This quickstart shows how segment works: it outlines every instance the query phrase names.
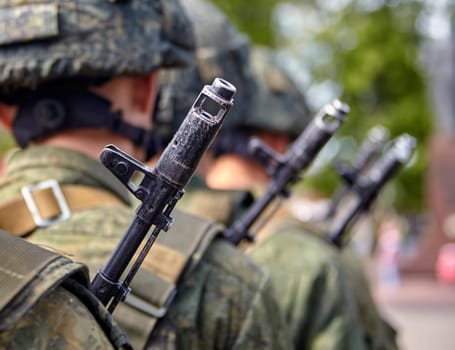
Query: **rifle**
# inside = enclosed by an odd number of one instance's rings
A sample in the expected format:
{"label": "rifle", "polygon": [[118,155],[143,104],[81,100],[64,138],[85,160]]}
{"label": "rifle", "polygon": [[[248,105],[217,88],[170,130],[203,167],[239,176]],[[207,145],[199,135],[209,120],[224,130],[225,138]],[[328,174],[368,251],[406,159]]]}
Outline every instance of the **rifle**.
{"label": "rifle", "polygon": [[333,217],[340,202],[345,195],[357,180],[358,176],[368,168],[371,164],[380,154],[384,145],[388,141],[389,135],[388,130],[379,125],[369,130],[367,138],[361,145],[358,152],[355,157],[353,162],[350,167],[344,163],[338,162],[334,164],[335,169],[345,183],[335,191],[325,218],[328,219]]}
{"label": "rifle", "polygon": [[[92,282],[92,290],[99,299],[108,309],[112,313],[120,301],[124,300],[130,291],[129,285],[161,230],[167,231],[173,220],[170,215],[175,205],[184,193],[184,187],[192,176],[201,158],[218,132],[227,113],[233,105],[232,98],[236,91],[235,87],[227,81],[216,78],[211,86],[205,85],[171,141],[165,149],[154,168],[149,168],[112,145],[106,146],[100,154],[100,160],[141,202],[137,208],[133,219],[105,266],[98,271]],[[120,281],[122,275],[149,231],[153,224],[154,228],[124,280]],[[139,173],[143,177],[138,186],[133,181],[132,177]]]}
{"label": "rifle", "polygon": [[350,190],[356,194],[354,203],[333,221],[329,232],[325,238],[340,249],[346,240],[345,236],[347,225],[361,213],[368,210],[382,188],[398,171],[402,165],[408,161],[416,145],[415,139],[411,136],[407,134],[403,134],[394,140],[390,149],[379,159],[375,163],[365,175],[361,175],[353,185]]}
{"label": "rifle", "polygon": [[349,111],[349,107],[336,99],[330,104],[325,105],[313,120],[288,149],[284,155],[277,154],[277,153],[257,139],[253,138],[250,142],[249,147],[251,152],[264,167],[272,178],[265,194],[250,207],[243,217],[233,223],[229,228],[225,230],[225,237],[232,243],[236,245],[243,239],[253,241],[254,239],[249,230],[263,212],[274,199],[281,197],[290,197],[290,191],[289,187],[301,178],[300,173],[309,166],[314,158],[341,125]]}

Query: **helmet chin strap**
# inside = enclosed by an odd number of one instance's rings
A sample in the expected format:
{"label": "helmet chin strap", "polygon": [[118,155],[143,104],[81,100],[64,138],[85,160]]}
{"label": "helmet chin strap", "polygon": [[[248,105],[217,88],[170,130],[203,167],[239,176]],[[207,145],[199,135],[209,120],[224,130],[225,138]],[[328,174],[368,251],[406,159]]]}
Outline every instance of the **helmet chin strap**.
{"label": "helmet chin strap", "polygon": [[111,102],[87,90],[77,91],[59,91],[55,88],[39,89],[39,93],[29,94],[18,106],[18,112],[13,124],[13,132],[18,144],[24,149],[30,141],[38,140],[64,130],[104,128],[128,138],[136,145],[144,149],[148,159],[157,154],[162,148],[162,142],[157,132],[135,126],[123,120],[121,111],[111,112]]}

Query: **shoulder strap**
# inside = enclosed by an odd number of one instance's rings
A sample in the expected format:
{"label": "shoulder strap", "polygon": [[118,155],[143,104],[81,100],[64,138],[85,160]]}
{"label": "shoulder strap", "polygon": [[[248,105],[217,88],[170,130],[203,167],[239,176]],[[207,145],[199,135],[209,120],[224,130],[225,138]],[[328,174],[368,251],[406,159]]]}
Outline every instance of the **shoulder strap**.
{"label": "shoulder strap", "polygon": [[141,269],[133,280],[130,286],[132,291],[125,301],[116,310],[115,316],[123,330],[128,334],[130,341],[134,348],[144,348],[158,320],[166,314],[168,308],[177,292],[178,282],[196,266],[214,238],[223,231],[221,226],[175,210],[173,214],[175,221],[168,232],[159,235],[157,241],[146,258]]}
{"label": "shoulder strap", "polygon": [[89,290],[88,269],[83,265],[72,261],[8,233],[0,229],[0,332],[12,329],[37,303],[59,286],[63,286],[79,299],[91,312],[115,348],[130,349],[128,339],[112,320],[110,315],[97,299]]}
{"label": "shoulder strap", "polygon": [[0,262],[0,331],[10,328],[42,298],[69,276],[74,276],[84,283],[88,283],[88,271],[83,265],[75,263],[54,253],[41,248],[22,239],[16,237],[4,231],[0,231],[0,255],[2,258]]}

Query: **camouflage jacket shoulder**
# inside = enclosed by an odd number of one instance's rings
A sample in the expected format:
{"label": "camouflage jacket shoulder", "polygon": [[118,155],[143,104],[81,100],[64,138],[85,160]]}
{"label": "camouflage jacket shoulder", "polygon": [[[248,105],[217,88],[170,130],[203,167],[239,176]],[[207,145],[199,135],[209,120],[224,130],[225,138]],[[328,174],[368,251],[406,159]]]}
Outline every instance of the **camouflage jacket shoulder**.
{"label": "camouflage jacket shoulder", "polygon": [[369,349],[378,350],[382,349],[395,350],[399,348],[397,340],[397,332],[381,314],[379,309],[373,297],[366,272],[363,267],[365,263],[351,248],[345,247],[341,254],[341,264],[344,274],[346,280],[349,285],[356,286],[352,290],[361,322],[364,326],[365,332],[365,339]]}
{"label": "camouflage jacket shoulder", "polygon": [[0,255],[2,259],[0,263],[0,339],[0,349],[13,349],[38,348],[63,349],[77,348],[92,349],[129,348],[126,337],[113,322],[109,314],[88,289],[88,276],[86,267],[71,261],[56,254],[29,243],[4,231],[0,231]]}
{"label": "camouflage jacket shoulder", "polygon": [[[256,243],[244,247],[249,255],[261,266],[267,270],[277,294],[279,304],[290,330],[296,348],[329,349],[364,349],[362,326],[358,320],[354,301],[344,281],[338,252],[316,236],[307,232],[297,220],[292,218],[286,206],[282,206],[255,236]],[[196,187],[187,193],[188,197],[181,204],[195,214],[229,223],[235,216],[239,206],[238,193],[233,191],[215,191]]]}
{"label": "camouflage jacket shoulder", "polygon": [[249,255],[269,272],[274,286],[278,294],[280,305],[291,328],[294,343],[297,348],[326,349],[364,349],[363,326],[358,318],[355,301],[345,281],[338,253],[319,238],[302,230],[298,225],[294,226],[289,221],[273,234],[267,237],[261,242],[249,249]]}

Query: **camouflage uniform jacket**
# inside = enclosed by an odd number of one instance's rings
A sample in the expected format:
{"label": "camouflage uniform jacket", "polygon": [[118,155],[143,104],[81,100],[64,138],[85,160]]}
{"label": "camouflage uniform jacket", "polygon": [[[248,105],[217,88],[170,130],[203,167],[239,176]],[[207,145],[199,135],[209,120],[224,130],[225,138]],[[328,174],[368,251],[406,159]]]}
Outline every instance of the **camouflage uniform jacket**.
{"label": "camouflage uniform jacket", "polygon": [[[365,262],[356,251],[353,246],[353,240],[349,240],[339,254],[341,265],[346,283],[353,296],[359,317],[364,329],[364,338],[368,349],[375,350],[395,350],[399,348],[397,340],[397,331],[383,317],[378,306],[373,297],[370,286],[367,274],[364,268]],[[331,220],[325,220],[321,221],[300,223],[306,231],[316,236],[323,236],[330,228]],[[349,235],[356,239],[355,235],[363,233],[367,228],[360,225],[354,225],[349,230]],[[344,202],[343,210],[346,206],[346,202]]]}
{"label": "camouflage uniform jacket", "polygon": [[347,282],[351,287],[359,314],[360,319],[365,328],[365,339],[369,349],[376,350],[394,350],[398,349],[397,336],[397,332],[382,316],[373,298],[367,276],[363,268],[363,264],[360,257],[353,251],[349,247],[345,247],[340,255],[345,277]]}
{"label": "camouflage uniform jacket", "polygon": [[[265,230],[269,226],[273,233],[262,240],[257,238],[255,244],[247,248],[248,254],[269,272],[275,288],[281,309],[290,328],[294,344],[296,349],[365,349],[362,327],[358,320],[352,296],[348,290],[342,274],[340,258],[338,252],[320,239],[311,234],[306,233],[295,221],[277,218],[267,224]],[[200,189],[186,192],[186,197],[179,205],[183,206],[194,214],[198,214],[207,219],[211,217],[221,221],[232,217],[231,212],[233,210],[232,195],[229,191],[209,191]]]}
{"label": "camouflage uniform jacket", "polygon": [[[177,294],[164,317],[159,320],[145,348],[174,349],[219,349],[223,348],[238,349],[274,349],[289,348],[289,341],[269,279],[256,264],[221,239],[215,238],[209,244],[204,255],[193,258],[198,261],[196,266],[179,281]],[[61,184],[80,184],[102,188],[113,193],[128,203],[128,194],[120,183],[99,163],[79,153],[54,147],[39,146],[16,152],[9,157],[4,179],[0,186],[0,201],[7,201],[20,195],[21,187],[52,178]],[[52,248],[88,265],[92,272],[97,270],[107,259],[133,216],[133,209],[125,203],[125,207],[99,207],[73,213],[70,219],[36,230],[26,238],[31,241]],[[191,224],[186,225],[187,232],[176,232],[174,228],[178,222],[184,222],[188,219],[186,215],[174,211],[175,223],[168,232],[160,234],[158,242],[163,235],[191,235]],[[124,318],[119,316],[118,323],[124,327]],[[119,315],[120,307],[113,315]],[[154,246],[149,255],[153,255]],[[141,321],[133,320],[138,325]],[[124,328],[129,336],[129,330]]]}
{"label": "camouflage uniform jacket", "polygon": [[11,329],[0,333],[0,349],[19,349],[113,349],[113,347],[93,316],[82,302],[81,302],[63,287],[58,287],[54,291],[45,297]]}

